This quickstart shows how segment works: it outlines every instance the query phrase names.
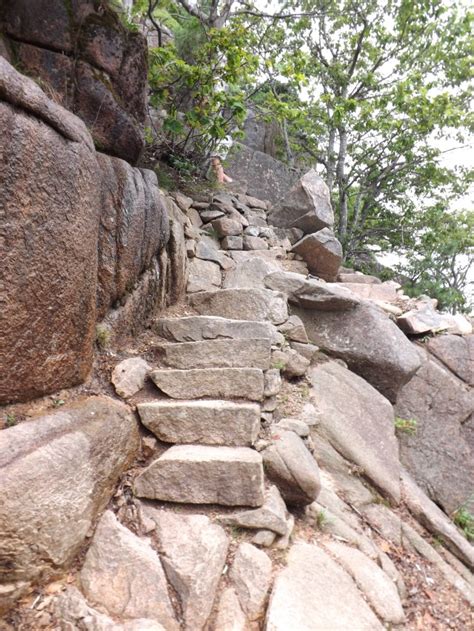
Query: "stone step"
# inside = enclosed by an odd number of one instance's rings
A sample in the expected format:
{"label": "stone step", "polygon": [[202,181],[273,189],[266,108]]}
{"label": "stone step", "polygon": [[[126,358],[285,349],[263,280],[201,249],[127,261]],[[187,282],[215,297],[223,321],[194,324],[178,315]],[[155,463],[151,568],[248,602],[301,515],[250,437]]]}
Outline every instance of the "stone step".
{"label": "stone step", "polygon": [[157,334],[168,340],[178,342],[186,342],[208,340],[221,338],[228,339],[241,339],[268,338],[274,343],[282,342],[283,337],[271,323],[248,320],[229,319],[215,316],[188,316],[179,318],[161,318],[156,321],[154,328]]}
{"label": "stone step", "polygon": [[260,405],[252,403],[239,403],[217,400],[205,400],[203,401],[158,401],[138,404],[137,407],[142,423],[161,440],[168,443],[194,443],[212,445],[245,446],[251,446],[257,438],[260,426]]}
{"label": "stone step", "polygon": [[267,289],[247,288],[234,288],[203,292],[189,296],[189,301],[193,308],[201,315],[210,315],[228,318],[237,318],[249,320],[268,321],[279,325],[288,319],[288,310],[286,297],[281,293]]}
{"label": "stone step", "polygon": [[181,503],[202,504],[216,504],[228,506],[261,506],[264,501],[264,477],[262,459],[259,453],[251,449],[243,447],[223,447],[192,445],[180,445],[172,447],[145,469],[136,479],[134,485],[135,496],[151,499]]}
{"label": "stone step", "polygon": [[172,398],[181,399],[196,399],[204,397],[217,398],[240,398],[255,401],[262,401],[264,393],[264,376],[262,370],[255,368],[209,368],[205,369],[192,369],[188,370],[170,369],[159,369],[151,372],[150,376],[159,389]]}
{"label": "stone step", "polygon": [[251,367],[266,370],[270,367],[271,355],[271,341],[267,339],[233,340],[232,339],[160,344],[154,348],[158,353],[159,363],[172,368],[182,369],[228,367]]}

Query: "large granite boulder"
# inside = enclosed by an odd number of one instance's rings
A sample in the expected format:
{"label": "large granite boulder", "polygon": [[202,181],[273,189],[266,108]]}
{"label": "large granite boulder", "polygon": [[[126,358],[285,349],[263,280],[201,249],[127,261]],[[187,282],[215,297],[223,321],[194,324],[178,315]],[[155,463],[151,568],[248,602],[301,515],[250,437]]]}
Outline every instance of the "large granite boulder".
{"label": "large granite boulder", "polygon": [[428,351],[439,360],[452,372],[458,377],[471,386],[474,386],[474,335],[470,335],[462,337],[455,335],[440,335],[430,339],[427,345]]}
{"label": "large granite boulder", "polygon": [[131,463],[138,450],[139,438],[137,424],[127,407],[107,397],[92,397],[81,400],[66,408],[4,430],[0,434],[0,565],[0,610],[10,604],[33,581],[44,581],[61,572],[70,565],[81,548],[92,525],[111,497],[118,478]]}
{"label": "large granite boulder", "polygon": [[474,502],[472,497],[474,478],[474,392],[452,373],[435,360],[426,351],[419,349],[422,360],[422,366],[415,375],[400,391],[397,399],[396,414],[402,419],[413,421],[410,432],[399,430],[400,449],[402,462],[418,484],[432,500],[450,514],[470,500],[470,510],[474,509]]}
{"label": "large granite boulder", "polygon": [[394,401],[399,390],[413,375],[420,366],[420,359],[416,350],[395,324],[378,308],[363,302],[348,311],[322,311],[293,308],[294,312],[304,321],[309,340],[331,354],[344,360],[350,369],[364,378],[390,400]]}
{"label": "large granite boulder", "polygon": [[48,88],[59,102],[82,118],[90,130],[98,148],[133,163],[137,161],[144,146],[142,127],[145,121],[147,90],[147,53],[146,40],[141,33],[129,31],[121,23],[117,15],[106,4],[89,1],[40,0],[33,4],[27,0],[8,0],[3,3],[1,15],[2,26],[22,67],[32,76],[38,77]]}
{"label": "large granite boulder", "polygon": [[226,161],[226,171],[234,180],[232,187],[259,199],[264,199],[274,203],[281,199],[293,185],[300,175],[280,161],[273,158],[269,155],[260,151],[256,151],[243,145],[236,143]]}
{"label": "large granite boulder", "polygon": [[334,214],[331,206],[329,189],[322,178],[312,169],[302,177],[298,181],[283,198],[276,203],[269,214],[269,223],[279,227],[300,229],[307,234],[316,232],[324,228],[332,228],[334,224]]}
{"label": "large granite boulder", "polygon": [[317,444],[323,439],[328,441],[345,459],[355,464],[363,473],[380,491],[384,495],[397,504],[400,499],[400,466],[397,441],[395,433],[393,405],[368,383],[336,362],[328,362],[311,368],[309,374],[312,386],[311,393],[316,412],[317,423],[312,429]]}
{"label": "large granite boulder", "polygon": [[0,326],[0,361],[2,376],[0,387],[0,403],[30,398],[81,382],[90,370],[94,335],[97,267],[98,263],[97,247],[100,213],[100,175],[92,140],[82,121],[49,99],[35,83],[18,72],[0,56],[0,162],[0,189],[1,193],[0,236],[2,259],[0,270],[0,308],[2,315]]}

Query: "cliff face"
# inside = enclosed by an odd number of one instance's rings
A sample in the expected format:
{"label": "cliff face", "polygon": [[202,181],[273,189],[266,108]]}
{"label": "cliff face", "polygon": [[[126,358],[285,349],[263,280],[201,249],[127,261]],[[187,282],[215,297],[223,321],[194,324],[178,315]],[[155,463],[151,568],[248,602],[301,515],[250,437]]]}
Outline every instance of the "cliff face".
{"label": "cliff face", "polygon": [[122,26],[118,17],[101,2],[89,0],[39,0],[33,4],[27,0],[4,0],[0,10],[1,30],[5,35],[14,63],[26,74],[38,80],[53,99],[79,116],[87,125],[99,150],[136,164],[144,145],[142,125],[145,119],[147,92],[147,48],[145,38],[139,33],[131,32]]}

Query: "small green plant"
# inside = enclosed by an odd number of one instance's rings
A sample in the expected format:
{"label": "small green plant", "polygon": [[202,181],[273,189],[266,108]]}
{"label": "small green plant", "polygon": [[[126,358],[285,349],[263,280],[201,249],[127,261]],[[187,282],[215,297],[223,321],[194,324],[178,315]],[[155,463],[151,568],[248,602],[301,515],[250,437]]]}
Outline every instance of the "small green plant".
{"label": "small green plant", "polygon": [[395,417],[395,428],[400,432],[410,435],[415,435],[417,430],[417,423],[416,419],[406,419],[399,417]]}
{"label": "small green plant", "polygon": [[323,530],[328,521],[326,514],[323,510],[319,510],[315,517],[316,525],[319,530]]}
{"label": "small green plant", "polygon": [[16,425],[17,424],[17,420],[14,412],[10,413],[7,413],[6,418],[6,423],[5,421],[6,427],[12,427]]}
{"label": "small green plant", "polygon": [[453,520],[456,525],[462,530],[466,538],[470,541],[474,541],[474,516],[465,506],[461,506],[453,515]]}
{"label": "small green plant", "polygon": [[109,344],[111,336],[110,330],[104,325],[99,324],[96,327],[96,339],[97,345],[102,349],[106,349]]}
{"label": "small green plant", "polygon": [[60,407],[65,404],[65,401],[61,399],[54,399],[53,397],[52,401],[53,407],[56,408]]}
{"label": "small green plant", "polygon": [[282,370],[285,368],[285,362],[281,360],[277,361],[272,364],[272,368]]}

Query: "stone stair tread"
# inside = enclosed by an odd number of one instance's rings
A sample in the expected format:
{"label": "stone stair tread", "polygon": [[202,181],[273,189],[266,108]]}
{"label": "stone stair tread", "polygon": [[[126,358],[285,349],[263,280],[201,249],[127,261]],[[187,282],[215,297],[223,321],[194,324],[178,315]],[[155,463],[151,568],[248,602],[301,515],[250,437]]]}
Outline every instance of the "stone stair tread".
{"label": "stone stair tread", "polygon": [[150,377],[159,389],[172,398],[179,399],[215,398],[246,399],[254,401],[262,401],[264,393],[264,379],[263,370],[256,368],[208,368],[184,370],[167,368],[154,370],[150,373]]}
{"label": "stone stair tread", "polygon": [[190,295],[188,299],[192,307],[201,315],[212,315],[227,318],[237,317],[248,320],[269,321],[275,324],[280,324],[288,319],[288,307],[286,297],[281,293],[267,289],[253,288],[231,288],[212,291],[205,291]]}
{"label": "stone stair tread", "polygon": [[283,336],[279,333],[273,324],[250,319],[236,319],[205,315],[197,315],[178,318],[161,318],[156,321],[154,327],[157,334],[167,340],[177,342],[187,342],[217,339],[242,339],[269,338],[274,344],[283,340]]}
{"label": "stone stair tread", "polygon": [[140,497],[180,503],[203,504],[216,504],[228,506],[261,506],[264,501],[264,479],[262,459],[259,453],[252,449],[241,447],[190,445],[178,445],[172,447],[145,469],[136,479],[134,485],[134,494]]}
{"label": "stone stair tread", "polygon": [[168,443],[195,443],[211,445],[241,446],[245,445],[250,446],[256,441],[260,427],[260,405],[253,403],[241,403],[219,400],[165,400],[138,404],[137,407],[142,423],[161,440]]}
{"label": "stone stair tread", "polygon": [[159,355],[158,360],[159,364],[173,368],[182,369],[224,367],[251,367],[266,370],[270,367],[271,355],[271,341],[267,338],[244,340],[230,340],[232,339],[159,344],[155,348]]}

